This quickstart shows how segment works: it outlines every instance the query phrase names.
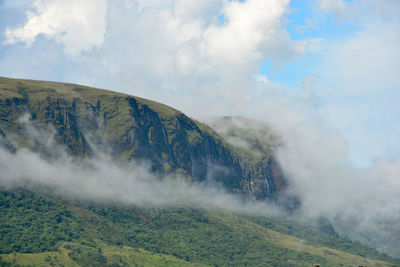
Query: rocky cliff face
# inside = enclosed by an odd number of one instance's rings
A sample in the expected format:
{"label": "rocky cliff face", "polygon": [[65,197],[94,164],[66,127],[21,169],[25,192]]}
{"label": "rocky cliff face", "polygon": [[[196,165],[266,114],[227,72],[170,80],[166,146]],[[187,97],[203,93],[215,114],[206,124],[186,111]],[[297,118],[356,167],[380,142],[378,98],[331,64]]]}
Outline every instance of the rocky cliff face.
{"label": "rocky cliff face", "polygon": [[270,127],[263,122],[241,117],[221,117],[223,118],[210,119],[208,123],[230,146],[232,151],[238,155],[245,179],[244,180],[250,198],[254,199],[267,198],[274,194],[274,192],[281,191],[286,185],[281,168],[272,155],[274,151],[280,144],[280,140]]}
{"label": "rocky cliff face", "polygon": [[119,161],[142,160],[150,161],[153,172],[167,173],[177,172],[186,176],[193,181],[211,180],[223,185],[228,191],[245,194],[252,199],[264,199],[278,191],[285,183],[281,170],[269,152],[259,157],[245,153],[225,140],[208,126],[191,119],[179,111],[161,104],[140,98],[114,92],[71,84],[0,78],[0,137],[2,145],[13,151],[20,146],[43,152],[47,149],[42,144],[31,140],[32,133],[24,127],[21,118],[28,117],[31,122],[45,128],[45,132],[53,134],[56,143],[65,147],[69,154],[79,157],[91,157],[100,151],[106,152]]}

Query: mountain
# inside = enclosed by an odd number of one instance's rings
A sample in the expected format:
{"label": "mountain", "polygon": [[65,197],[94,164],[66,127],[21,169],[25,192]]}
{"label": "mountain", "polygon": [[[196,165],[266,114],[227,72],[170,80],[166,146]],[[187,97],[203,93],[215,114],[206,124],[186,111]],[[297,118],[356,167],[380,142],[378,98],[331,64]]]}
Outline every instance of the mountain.
{"label": "mountain", "polygon": [[177,172],[196,182],[201,182],[211,178],[215,182],[224,186],[228,191],[246,195],[254,199],[265,199],[281,189],[286,184],[281,169],[269,151],[258,157],[244,153],[240,154],[233,146],[226,142],[214,131],[206,125],[192,119],[180,112],[165,105],[141,98],[119,93],[72,84],[4,78],[0,78],[0,134],[4,146],[11,150],[21,147],[27,147],[32,150],[46,152],[46,147],[29,141],[29,131],[23,129],[18,121],[25,115],[35,123],[52,128],[47,131],[54,130],[54,138],[57,143],[63,145],[70,154],[76,157],[91,157],[99,150],[107,149],[107,153],[120,161],[141,160],[150,161],[153,172],[164,173]]}
{"label": "mountain", "polygon": [[[7,178],[3,169],[0,174],[0,192],[0,266],[220,266],[311,266],[317,262],[325,266],[367,265],[386,266],[399,266],[400,262],[376,250],[338,235],[327,220],[321,217],[318,221],[300,222],[295,217],[255,215],[248,211],[239,214],[223,208],[182,205],[139,205],[102,198],[97,194],[95,198],[65,194],[42,181],[36,185],[12,183],[14,171],[8,167]],[[287,184],[273,153],[280,141],[267,126],[257,126],[257,132],[253,129],[258,123],[247,119],[226,117],[210,122],[214,130],[174,109],[156,102],[115,92],[71,84],[40,81],[0,78],[0,160],[0,167],[5,169],[8,162],[3,155],[32,154],[52,164],[66,152],[72,163],[65,168],[73,168],[86,160],[104,153],[123,166],[142,161],[148,162],[156,180],[169,175],[178,174],[191,184],[208,183],[247,200],[252,204],[261,204],[255,200],[278,199]],[[24,169],[26,161],[11,167]],[[74,180],[77,184],[74,189],[82,185],[84,181]],[[45,168],[41,160],[36,169]],[[52,179],[59,179],[56,172]],[[78,179],[91,178],[84,175]]]}

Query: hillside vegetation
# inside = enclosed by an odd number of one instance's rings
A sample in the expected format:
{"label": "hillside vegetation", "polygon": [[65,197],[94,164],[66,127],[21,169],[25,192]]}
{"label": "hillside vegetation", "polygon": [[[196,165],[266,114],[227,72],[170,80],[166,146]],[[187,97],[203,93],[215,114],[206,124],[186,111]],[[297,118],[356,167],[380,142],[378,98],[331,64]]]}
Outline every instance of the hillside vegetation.
{"label": "hillside vegetation", "polygon": [[0,195],[0,252],[3,263],[48,265],[115,266],[164,266],[174,265],[183,266],[310,266],[315,263],[319,263],[323,266],[356,266],[360,265],[397,266],[400,262],[365,246],[340,237],[333,232],[315,228],[288,220],[268,217],[250,217],[238,215],[222,210],[208,210],[181,208],[141,208],[108,203],[93,203],[65,200],[45,194],[20,190],[11,192],[2,191]]}

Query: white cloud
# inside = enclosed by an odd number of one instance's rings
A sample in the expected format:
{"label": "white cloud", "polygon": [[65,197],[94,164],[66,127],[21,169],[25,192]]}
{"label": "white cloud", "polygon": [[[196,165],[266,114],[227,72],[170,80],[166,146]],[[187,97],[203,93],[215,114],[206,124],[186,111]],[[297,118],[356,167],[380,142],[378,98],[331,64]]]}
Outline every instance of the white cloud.
{"label": "white cloud", "polygon": [[[391,187],[395,188],[400,191],[400,157],[398,157],[392,161],[388,161],[384,159],[380,158],[375,161],[374,166],[372,170],[372,173],[376,176],[381,178],[383,182],[387,183],[389,187]],[[386,175],[382,175],[383,172]]]}
{"label": "white cloud", "polygon": [[363,25],[363,30],[358,33],[331,44],[325,51],[319,73],[320,77],[318,86],[325,89],[318,92],[323,104],[321,111],[325,113],[332,126],[341,130],[345,137],[352,144],[350,157],[353,162],[361,166],[368,165],[373,157],[380,156],[392,156],[393,152],[400,153],[400,146],[392,141],[399,133],[396,127],[400,122],[400,110],[396,99],[400,97],[398,73],[398,62],[400,62],[400,43],[398,23],[387,23],[377,22],[377,18],[371,17],[371,21],[375,21],[374,25],[370,23]]}
{"label": "white cloud", "polygon": [[[398,63],[400,59],[400,2],[391,0],[356,0],[352,1],[336,0],[316,0],[313,7],[316,32],[326,35],[325,39],[320,39],[316,35],[310,42],[309,51],[312,56],[310,61],[314,72],[319,78],[317,82],[315,92],[320,100],[320,110],[332,127],[338,129],[344,137],[350,144],[350,158],[353,164],[364,166],[370,165],[374,157],[380,156],[390,158],[400,151],[400,144],[393,141],[399,133],[397,126],[400,122],[400,109],[394,99],[399,99],[400,95],[398,88]],[[333,15],[339,22],[336,26],[334,36],[330,35],[325,27],[317,28],[318,22],[325,23],[324,19],[331,20],[327,15]],[[317,58],[317,63],[313,62]]]}
{"label": "white cloud", "polygon": [[[294,60],[305,53],[305,42],[291,40],[285,28],[284,19],[289,7],[289,0],[249,0],[244,2],[223,0],[219,1],[206,0],[202,1],[174,0],[163,1],[155,0],[148,1],[136,0],[91,2],[74,0],[68,1],[36,1],[33,9],[27,13],[27,22],[20,27],[7,30],[7,43],[12,44],[20,41],[31,46],[40,35],[64,45],[66,53],[80,56],[72,58],[72,65],[67,57],[62,73],[57,71],[57,79],[87,84],[121,91],[166,103],[192,115],[239,112],[235,106],[245,109],[244,101],[248,102],[254,88],[254,77],[258,74],[262,61],[269,59],[277,65]],[[42,50],[46,45],[50,51],[56,48],[54,42],[37,42],[37,46],[32,46],[29,51],[34,55],[38,51],[39,43]],[[88,28],[82,27],[82,20],[87,24]],[[30,72],[41,73],[36,68]],[[14,47],[9,47],[10,51],[15,51]],[[13,65],[18,60],[14,56]],[[223,14],[224,22],[219,19]],[[50,79],[46,76],[37,78]],[[205,104],[211,108],[204,109]],[[25,72],[25,76],[33,77]]]}
{"label": "white cloud", "polygon": [[281,27],[280,20],[286,9],[289,1],[269,1],[249,0],[243,3],[241,2],[231,2],[226,4],[224,11],[226,22],[222,27],[210,27],[206,34],[205,46],[208,54],[215,59],[220,60],[224,63],[233,64],[241,64],[249,62],[255,62],[262,59],[262,50],[266,43],[276,36],[276,31],[279,31]]}
{"label": "white cloud", "polygon": [[325,14],[334,14],[338,18],[342,20],[352,20],[355,18],[363,23],[366,23],[374,21],[377,18],[382,21],[388,21],[400,18],[400,2],[396,0],[355,0],[351,1],[339,0],[316,0],[317,7]]}
{"label": "white cloud", "polygon": [[321,10],[327,13],[333,13],[339,16],[340,17],[345,17],[348,13],[349,6],[350,4],[342,0],[318,0],[319,8],[320,6]]}
{"label": "white cloud", "polygon": [[61,43],[65,46],[65,53],[75,55],[83,51],[88,50],[102,45],[106,28],[107,0],[79,1],[81,0],[56,0],[52,1],[44,0],[37,0],[32,4],[32,9],[27,12],[27,21],[23,26],[13,29],[8,28],[6,31],[6,43],[11,44],[18,42],[26,43],[27,46],[31,46],[35,40],[39,35],[43,35],[47,38],[56,40],[56,42]]}
{"label": "white cloud", "polygon": [[379,17],[382,21],[386,21],[386,22],[397,19],[397,20],[400,19],[400,1],[394,0],[360,0],[361,3],[365,5],[369,5],[371,7],[369,11],[370,12],[375,16]]}
{"label": "white cloud", "polygon": [[[305,43],[291,40],[282,21],[288,9],[289,0],[275,0],[271,1],[249,0],[244,2],[232,1],[203,1],[199,2],[187,1],[140,1],[136,11],[122,9],[117,2],[110,4],[109,26],[105,44],[101,54],[108,64],[104,67],[119,77],[119,81],[112,84],[107,80],[107,86],[167,103],[192,115],[209,115],[213,113],[237,111],[237,107],[241,107],[254,90],[253,81],[260,68],[257,64],[266,59],[270,59],[277,64],[295,59],[305,53]],[[224,17],[224,23],[217,19],[222,13]],[[132,84],[140,85],[132,89]],[[205,104],[211,108],[204,109]],[[121,47],[120,51],[115,49]]]}
{"label": "white cloud", "polygon": [[389,87],[393,89],[397,88],[398,80],[397,66],[400,59],[400,45],[399,30],[395,26],[382,24],[376,24],[347,39],[332,46],[328,53],[328,58],[329,64],[326,64],[325,75],[329,76],[330,80],[336,80],[347,87],[351,87],[354,90],[368,90],[375,89],[384,90]]}
{"label": "white cloud", "polygon": [[269,81],[267,77],[265,76],[267,75],[257,75],[256,77],[256,81],[259,82],[265,83],[265,84],[269,83]]}

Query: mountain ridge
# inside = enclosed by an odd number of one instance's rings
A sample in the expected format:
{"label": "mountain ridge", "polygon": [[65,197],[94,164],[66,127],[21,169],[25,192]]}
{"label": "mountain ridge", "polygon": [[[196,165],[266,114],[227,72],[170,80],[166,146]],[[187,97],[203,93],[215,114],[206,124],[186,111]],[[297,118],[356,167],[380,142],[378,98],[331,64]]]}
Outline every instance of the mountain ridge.
{"label": "mountain ridge", "polygon": [[23,114],[28,114],[32,122],[53,126],[55,133],[54,139],[59,144],[65,145],[67,151],[75,156],[91,157],[97,148],[107,147],[113,157],[123,161],[136,160],[149,160],[153,171],[167,173],[174,171],[186,175],[190,180],[201,182],[211,178],[231,192],[235,192],[256,199],[266,199],[285,186],[286,182],[278,164],[271,155],[257,159],[257,164],[250,166],[244,157],[240,155],[213,130],[204,124],[189,118],[180,111],[150,100],[106,90],[71,84],[41,81],[0,78],[0,132],[9,147],[13,143],[20,145],[27,143],[27,137],[20,134],[23,130],[17,121]]}

